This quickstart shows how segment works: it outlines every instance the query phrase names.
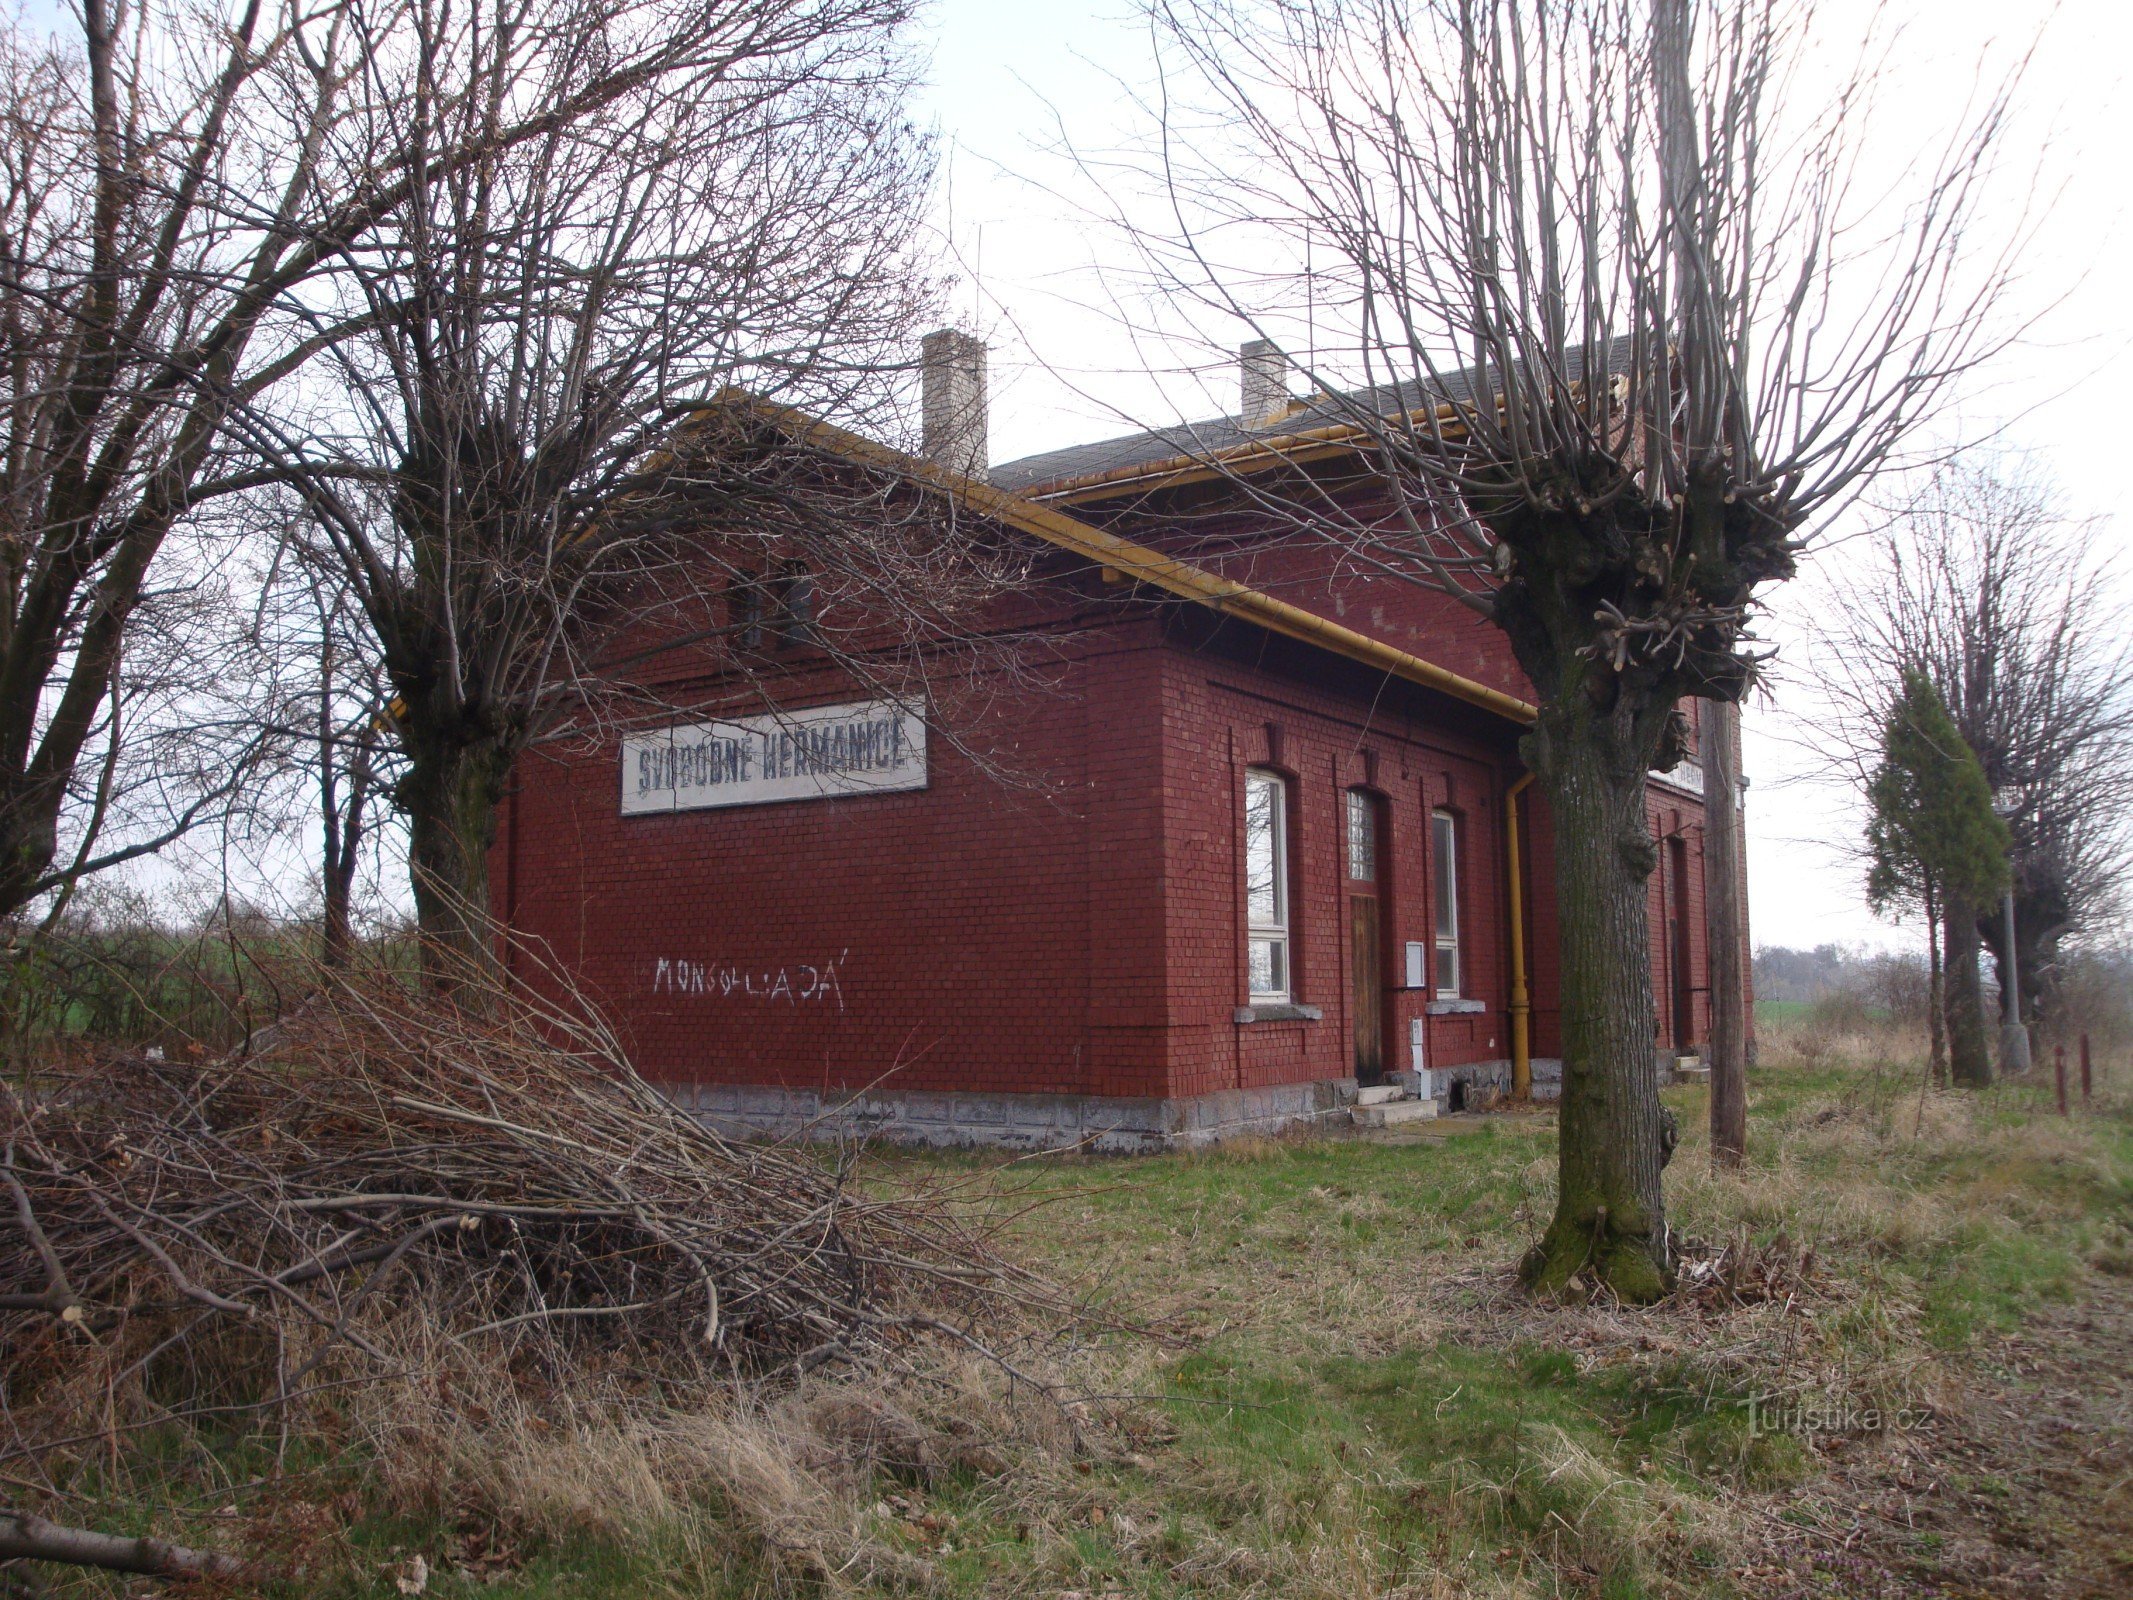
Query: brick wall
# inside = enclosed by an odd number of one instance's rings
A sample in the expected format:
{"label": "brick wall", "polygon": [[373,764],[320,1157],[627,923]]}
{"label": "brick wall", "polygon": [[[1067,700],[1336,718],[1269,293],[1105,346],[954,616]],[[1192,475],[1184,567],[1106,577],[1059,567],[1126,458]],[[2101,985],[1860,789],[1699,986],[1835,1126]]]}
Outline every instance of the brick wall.
{"label": "brick wall", "polygon": [[[1344,557],[1329,544],[1270,529],[1265,512],[1236,506],[1233,488],[1218,482],[1159,493],[1142,499],[1077,506],[1076,514],[1306,609],[1500,691],[1530,700],[1534,693],[1503,632],[1464,604],[1422,583],[1386,573],[1368,563]],[[1368,483],[1345,485],[1329,480],[1325,491],[1360,523],[1391,516],[1389,507]]]}
{"label": "brick wall", "polygon": [[[1128,602],[1092,614],[1069,585],[1041,650],[1051,678],[929,730],[929,787],[919,791],[621,818],[613,737],[556,742],[522,761],[497,849],[499,911],[548,948],[620,1026],[634,1057],[653,1078],[847,1093],[864,1088],[1107,1096],[1190,1096],[1344,1077],[1353,1069],[1343,794],[1360,787],[1378,798],[1386,1068],[1408,1068],[1410,1023],[1423,1019],[1431,1067],[1500,1059],[1509,1053],[1503,792],[1519,770],[1510,726],[1451,700],[1191,608]],[[1264,764],[1290,778],[1294,997],[1323,1011],[1318,1021],[1236,1022],[1246,991],[1240,875],[1243,771]],[[1418,941],[1434,957],[1427,818],[1439,806],[1460,816],[1464,993],[1486,1007],[1478,1016],[1425,1016],[1432,992],[1404,988],[1404,945]],[[1546,806],[1530,789],[1523,804],[1534,1053],[1560,1049],[1551,834]],[[1692,798],[1653,788],[1654,830],[1683,836],[1693,869],[1691,985],[1702,985],[1701,809]],[[793,705],[852,698],[851,686],[800,671],[790,680]],[[1655,971],[1664,974],[1663,920],[1654,915]],[[1695,1028],[1700,1038],[1708,999],[1698,988]]]}
{"label": "brick wall", "polygon": [[[621,1026],[637,1061],[653,1077],[821,1088],[974,1088],[1048,1093],[1161,1094],[1144,1040],[1159,1029],[1162,968],[1153,695],[1136,687],[1135,665],[1155,646],[1145,627],[1081,640],[1046,691],[1023,691],[996,724],[961,727],[982,761],[957,749],[944,727],[929,730],[927,789],[626,818],[617,815],[617,743],[610,737],[526,757],[505,810],[499,892],[512,925],[542,942]],[[795,705],[849,698],[851,690],[820,681],[796,689]]]}
{"label": "brick wall", "polygon": [[[1299,1079],[1347,1077],[1353,1070],[1350,893],[1345,857],[1345,794],[1359,788],[1377,798],[1380,942],[1387,997],[1384,1047],[1387,1070],[1407,1070],[1411,1021],[1424,1019],[1433,1066],[1500,1057],[1507,1052],[1508,963],[1503,907],[1502,789],[1516,762],[1509,727],[1464,715],[1441,698],[1360,673],[1353,679],[1302,651],[1251,640],[1251,659],[1219,648],[1178,648],[1164,657],[1165,790],[1170,943],[1183,957],[1173,971],[1170,1004],[1179,1028],[1173,1092],[1195,1094]],[[1246,998],[1241,884],[1243,775],[1249,767],[1272,768],[1288,779],[1291,858],[1291,939],[1294,999],[1323,1011],[1321,1020],[1236,1023],[1235,1010]],[[1462,818],[1462,937],[1468,967],[1462,991],[1488,1006],[1480,1016],[1424,1017],[1431,991],[1405,988],[1404,945],[1415,940],[1435,955],[1427,857],[1429,812],[1446,805]]]}

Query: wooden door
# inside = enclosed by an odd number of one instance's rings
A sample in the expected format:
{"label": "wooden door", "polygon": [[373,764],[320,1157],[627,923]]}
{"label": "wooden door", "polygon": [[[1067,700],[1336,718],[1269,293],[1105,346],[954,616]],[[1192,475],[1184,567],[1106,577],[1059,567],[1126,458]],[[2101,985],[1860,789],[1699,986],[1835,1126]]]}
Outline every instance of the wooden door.
{"label": "wooden door", "polygon": [[1355,1075],[1365,1086],[1379,1082],[1383,1075],[1383,994],[1379,923],[1379,901],[1374,895],[1351,896],[1351,980],[1350,1009],[1353,1022]]}

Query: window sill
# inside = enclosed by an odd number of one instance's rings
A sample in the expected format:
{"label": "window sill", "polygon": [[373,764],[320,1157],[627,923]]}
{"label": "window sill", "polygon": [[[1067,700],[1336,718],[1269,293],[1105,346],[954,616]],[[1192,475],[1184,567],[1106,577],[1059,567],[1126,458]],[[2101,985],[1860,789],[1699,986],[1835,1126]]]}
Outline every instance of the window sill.
{"label": "window sill", "polygon": [[1285,1002],[1262,1002],[1235,1008],[1232,1020],[1239,1025],[1260,1022],[1303,1021],[1316,1022],[1323,1019],[1322,1007]]}
{"label": "window sill", "polygon": [[1477,999],[1457,998],[1433,1000],[1424,1007],[1429,1016],[1482,1014],[1487,1010],[1487,1002]]}

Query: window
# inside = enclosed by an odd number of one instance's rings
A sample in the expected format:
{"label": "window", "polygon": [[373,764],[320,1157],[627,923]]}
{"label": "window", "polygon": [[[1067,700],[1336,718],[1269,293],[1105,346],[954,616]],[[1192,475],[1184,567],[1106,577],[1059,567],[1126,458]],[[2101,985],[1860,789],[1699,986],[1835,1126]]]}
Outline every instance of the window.
{"label": "window", "polygon": [[1377,814],[1375,801],[1365,791],[1349,790],[1346,796],[1348,875],[1352,881],[1375,881],[1377,849]]}
{"label": "window", "polygon": [[1457,820],[1453,813],[1439,810],[1432,813],[1431,832],[1435,921],[1436,993],[1439,998],[1460,998],[1462,981],[1459,918],[1457,854]]}
{"label": "window", "polygon": [[759,580],[746,574],[736,576],[729,589],[729,624],[735,649],[745,651],[759,650],[763,641],[763,598]]}
{"label": "window", "polygon": [[1244,813],[1245,879],[1249,988],[1252,999],[1286,1000],[1290,994],[1286,846],[1286,782],[1276,774],[1255,769],[1247,772]]}
{"label": "window", "polygon": [[811,642],[814,636],[815,606],[812,577],[803,565],[787,565],[776,584],[774,630],[779,643],[789,645]]}

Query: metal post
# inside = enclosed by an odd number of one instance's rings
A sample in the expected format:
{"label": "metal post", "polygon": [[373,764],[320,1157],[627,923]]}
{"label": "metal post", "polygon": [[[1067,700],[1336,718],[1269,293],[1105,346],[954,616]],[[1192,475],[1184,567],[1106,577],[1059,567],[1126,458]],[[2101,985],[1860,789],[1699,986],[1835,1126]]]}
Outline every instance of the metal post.
{"label": "metal post", "polygon": [[2069,1115],[2067,1075],[2064,1045],[2060,1044],[2054,1046],[2054,1056],[2058,1111],[2061,1116]]}
{"label": "metal post", "polygon": [[2015,902],[2011,886],[2003,897],[2004,980],[2003,1017],[2001,1035],[2001,1071],[2003,1076],[2026,1074],[2033,1065],[2029,1036],[2021,1018],[2020,988],[2015,936]]}

